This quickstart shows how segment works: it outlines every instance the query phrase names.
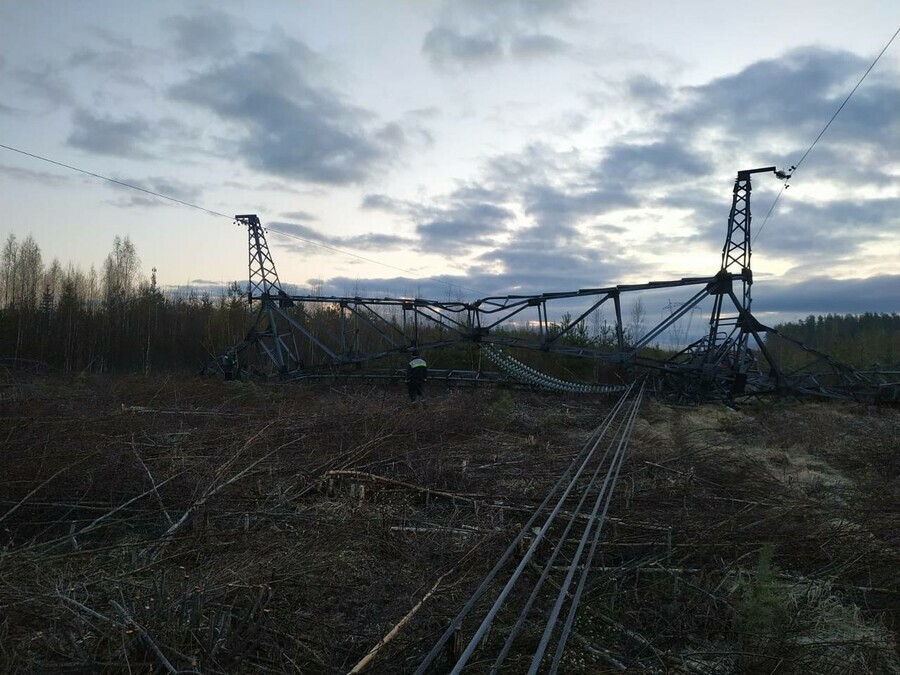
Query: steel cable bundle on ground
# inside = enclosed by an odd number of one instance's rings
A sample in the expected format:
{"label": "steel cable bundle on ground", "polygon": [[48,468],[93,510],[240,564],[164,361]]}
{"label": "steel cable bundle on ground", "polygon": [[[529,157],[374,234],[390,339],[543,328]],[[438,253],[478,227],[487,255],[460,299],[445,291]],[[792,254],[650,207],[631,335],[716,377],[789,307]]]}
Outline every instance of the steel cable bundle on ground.
{"label": "steel cable bundle on ground", "polygon": [[625,391],[626,386],[610,385],[592,385],[564,380],[553,377],[534,369],[502,351],[487,344],[482,344],[481,349],[485,356],[502,370],[515,380],[546,390],[563,392],[588,394],[593,393],[616,393]]}
{"label": "steel cable bundle on ground", "polygon": [[[558,672],[568,637],[571,633],[584,587],[600,541],[605,520],[644,392],[644,386],[631,384],[615,404],[605,419],[595,430],[490,571],[454,618],[415,671],[417,675],[426,673],[441,655],[447,644],[482,598],[500,582],[502,572],[517,551],[524,549],[515,568],[509,575],[450,671],[455,674],[462,672],[478,647],[482,645],[483,655],[492,654],[496,641],[492,641],[490,631],[500,611],[508,602],[514,588],[525,581],[525,569],[534,567],[538,558],[545,556],[539,575],[518,612],[518,618],[494,656],[490,673],[496,673],[510,654],[529,617],[544,621],[541,639],[532,655],[529,673],[537,673],[556,635],[555,647],[549,669],[551,673]],[[558,584],[559,589],[551,608],[539,607],[538,598],[559,556],[567,545],[576,543],[576,550],[570,554],[564,578]],[[563,527],[555,544],[549,549],[541,545],[550,540],[550,531]],[[579,568],[581,573],[573,590],[572,586]],[[584,512],[587,505],[591,505],[589,513]],[[560,621],[567,603],[565,618]],[[576,524],[581,524],[580,536]],[[564,524],[561,515],[568,519]]]}

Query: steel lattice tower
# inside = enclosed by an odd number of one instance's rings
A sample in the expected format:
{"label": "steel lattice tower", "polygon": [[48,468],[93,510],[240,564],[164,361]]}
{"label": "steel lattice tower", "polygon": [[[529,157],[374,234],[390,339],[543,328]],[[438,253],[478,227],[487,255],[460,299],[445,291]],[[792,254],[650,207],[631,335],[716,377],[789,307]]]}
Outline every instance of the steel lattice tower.
{"label": "steel lattice tower", "polygon": [[[256,214],[235,215],[235,221],[248,227],[249,251],[248,303],[259,300],[260,304],[254,327],[250,331],[245,342],[256,343],[271,361],[279,372],[284,374],[303,366],[290,318],[284,313],[284,309],[294,305],[281,286],[263,228]],[[285,329],[279,329],[279,315],[286,320],[281,322]]]}
{"label": "steel lattice tower", "polygon": [[[710,319],[710,328],[705,347],[705,368],[707,377],[713,377],[716,369],[726,369],[735,374],[734,392],[742,390],[752,360],[748,352],[748,341],[755,321],[751,313],[752,296],[751,291],[753,281],[751,267],[751,215],[750,202],[752,174],[776,172],[775,166],[739,171],[734,184],[732,205],[729,216],[727,232],[722,252],[721,267],[715,282],[710,288],[710,293],[715,297]],[[734,290],[734,281],[740,281],[741,291],[739,295]],[[726,310],[726,299],[730,299],[731,310]]]}
{"label": "steel lattice tower", "polygon": [[249,267],[248,301],[274,295],[277,296],[283,293],[278,276],[261,223],[255,213],[245,215],[236,215],[234,220],[248,227],[249,247]]}

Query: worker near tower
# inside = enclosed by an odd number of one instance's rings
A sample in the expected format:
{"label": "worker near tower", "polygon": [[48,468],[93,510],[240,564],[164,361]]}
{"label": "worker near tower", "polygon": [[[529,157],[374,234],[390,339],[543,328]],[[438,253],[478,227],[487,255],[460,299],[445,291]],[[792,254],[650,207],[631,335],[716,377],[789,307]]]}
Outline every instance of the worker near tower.
{"label": "worker near tower", "polygon": [[417,349],[414,349],[411,353],[412,357],[407,366],[406,377],[408,392],[412,403],[415,403],[420,398],[424,404],[424,384],[427,378],[427,364],[425,360],[421,358]]}

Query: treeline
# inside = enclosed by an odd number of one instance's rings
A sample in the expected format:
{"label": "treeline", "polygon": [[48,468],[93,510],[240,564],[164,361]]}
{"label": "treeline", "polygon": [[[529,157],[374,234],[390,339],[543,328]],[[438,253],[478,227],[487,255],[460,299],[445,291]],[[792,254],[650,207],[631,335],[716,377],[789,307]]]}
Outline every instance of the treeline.
{"label": "treeline", "polygon": [[[117,237],[101,267],[85,271],[71,264],[63,268],[57,259],[45,265],[39,246],[30,236],[21,241],[11,233],[0,251],[0,359],[16,358],[40,361],[65,372],[150,372],[197,369],[243,339],[255,320],[241,286],[234,281],[216,297],[201,292],[171,295],[157,287],[155,269],[149,278],[141,277],[139,255],[130,239]],[[809,316],[805,320],[780,324],[776,328],[782,333],[850,365],[900,364],[900,313],[867,313],[860,315]],[[560,342],[574,346],[616,349],[616,328],[596,312],[587,320],[574,325],[568,313],[550,329],[567,333]],[[307,308],[307,316],[297,309],[295,319],[314,333],[320,330],[341,334],[338,308],[319,304]],[[433,354],[442,368],[476,368],[478,355],[468,346]],[[358,325],[348,346],[361,354],[386,348],[377,334],[367,335],[365,325]],[[623,330],[626,345],[644,331],[645,313],[638,299]],[[791,347],[773,341],[769,347],[780,361],[790,362],[797,355]],[[552,365],[573,371],[592,370],[592,366],[574,358]],[[318,359],[312,347],[302,355],[307,365],[315,365]],[[440,340],[440,335],[427,334],[435,329],[423,328],[422,340]],[[664,358],[665,354],[657,347],[647,348],[649,357]],[[389,317],[400,327],[403,316]],[[528,355],[526,361],[538,359],[540,355]]]}
{"label": "treeline", "polygon": [[838,361],[856,366],[867,366],[877,363],[883,365],[900,365],[900,313],[868,313],[857,315],[849,314],[809,315],[806,319],[777,325],[776,329],[783,334],[827,354]]}
{"label": "treeline", "polygon": [[166,294],[157,287],[155,269],[150,278],[142,278],[139,272],[140,262],[133,244],[128,238],[115,238],[112,249],[99,271],[92,266],[87,272],[71,264],[64,268],[57,259],[45,266],[38,244],[30,236],[21,242],[12,233],[5,242],[0,259],[0,358],[37,360],[66,372],[150,371],[192,369],[213,358],[223,347],[241,340],[249,327],[250,314],[243,290],[233,282],[224,294],[215,298],[199,293],[175,296]]}
{"label": "treeline", "polygon": [[[46,265],[38,245],[31,236],[21,241],[11,233],[0,252],[0,357],[40,361],[65,372],[149,372],[197,369],[245,338],[255,319],[241,285],[234,281],[216,297],[201,293],[171,295],[158,287],[154,270],[149,278],[141,277],[139,257],[130,239],[115,237],[112,248],[99,270],[93,267],[86,271],[70,264],[64,268],[57,259]],[[550,326],[551,332],[567,332],[560,342],[574,346],[614,348],[616,330],[596,311],[590,321],[573,325],[569,313]],[[287,310],[313,334],[344,335],[338,307],[316,303],[309,307]],[[345,347],[359,353],[378,352],[388,347],[382,337],[355,318]],[[434,352],[435,365],[448,368],[477,368],[478,352],[467,345]],[[627,341],[643,329],[644,311],[638,302],[633,309],[631,324],[623,328]],[[319,365],[323,356],[306,340],[300,355],[307,366]],[[441,341],[440,329],[425,325],[418,336],[423,341]],[[399,309],[382,313],[401,331],[406,322]],[[577,359],[554,366],[593,371],[593,365]],[[528,327],[510,330],[529,333]],[[537,354],[527,356],[528,361],[540,358]]]}

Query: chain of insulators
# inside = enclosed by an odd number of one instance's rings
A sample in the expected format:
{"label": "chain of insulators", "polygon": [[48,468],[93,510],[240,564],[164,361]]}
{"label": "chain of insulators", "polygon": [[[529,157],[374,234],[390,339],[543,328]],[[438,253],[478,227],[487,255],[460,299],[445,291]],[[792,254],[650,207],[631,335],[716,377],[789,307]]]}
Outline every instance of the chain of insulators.
{"label": "chain of insulators", "polygon": [[499,349],[486,344],[481,344],[481,349],[485,356],[508,375],[517,381],[547,390],[570,393],[592,394],[613,393],[624,391],[625,386],[607,385],[592,385],[568,381],[553,377],[539,371],[521,362]]}

